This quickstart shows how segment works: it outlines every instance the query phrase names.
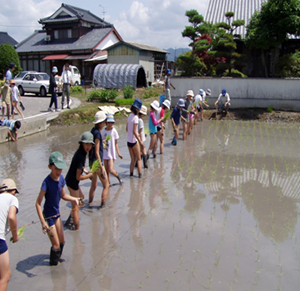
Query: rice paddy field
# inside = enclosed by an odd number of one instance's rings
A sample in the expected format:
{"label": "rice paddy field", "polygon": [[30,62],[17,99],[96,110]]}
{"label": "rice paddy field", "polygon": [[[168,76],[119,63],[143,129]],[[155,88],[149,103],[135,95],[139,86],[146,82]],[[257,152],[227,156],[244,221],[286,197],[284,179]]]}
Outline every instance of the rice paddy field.
{"label": "rice paddy field", "polygon": [[[29,225],[22,229],[22,237],[18,243],[14,244],[8,242],[12,274],[8,290],[226,290],[299,290],[300,280],[300,236],[299,213],[300,191],[300,139],[299,124],[293,123],[289,124],[230,120],[206,120],[197,124],[186,140],[182,142],[182,130],[176,147],[171,145],[172,133],[171,122],[167,123],[165,137],[166,141],[163,155],[158,154],[155,159],[150,156],[148,169],[143,169],[142,179],[128,177],[130,158],[126,143],[125,123],[115,124],[120,136],[119,143],[120,151],[124,158],[115,162],[115,168],[125,183],[121,187],[115,177],[111,177],[112,184],[106,208],[99,209],[102,188],[99,182],[94,203],[80,210],[80,231],[65,230],[66,243],[61,264],[49,267],[50,242],[43,233],[35,209],[35,203],[42,181],[49,173],[47,166],[49,154],[53,151],[60,150],[69,166],[81,135],[93,126],[51,127],[49,131],[24,138],[16,143],[2,144],[0,152],[1,179],[8,177],[15,179],[21,193],[19,197],[20,209],[18,216],[18,226]],[[71,204],[61,200],[61,217],[64,222],[68,216]],[[87,201],[90,181],[86,180],[80,184]]]}

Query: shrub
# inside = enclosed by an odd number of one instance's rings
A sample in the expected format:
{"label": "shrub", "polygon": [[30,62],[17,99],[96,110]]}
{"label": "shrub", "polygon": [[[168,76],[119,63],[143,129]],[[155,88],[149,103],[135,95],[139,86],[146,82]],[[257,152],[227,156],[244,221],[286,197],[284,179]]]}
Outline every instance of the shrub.
{"label": "shrub", "polygon": [[80,86],[73,86],[73,88],[71,88],[71,93],[82,93],[83,92],[83,88]]}
{"label": "shrub", "polygon": [[235,69],[231,69],[231,73],[230,74],[228,68],[222,75],[222,76],[235,77],[247,78],[247,75],[246,75],[239,71]]}
{"label": "shrub", "polygon": [[132,99],[134,92],[133,88],[130,86],[125,86],[123,89],[124,98],[127,99]]}
{"label": "shrub", "polygon": [[267,112],[271,112],[270,113],[274,112],[274,110],[270,105],[267,109]]}
{"label": "shrub", "polygon": [[146,90],[143,95],[142,98],[145,99],[146,99],[154,97],[158,96],[157,95],[157,93],[151,89],[147,90]]}
{"label": "shrub", "polygon": [[296,52],[292,54],[287,54],[281,57],[278,62],[276,68],[276,76],[279,77],[283,78],[300,77],[300,51],[296,50]]}
{"label": "shrub", "polygon": [[115,102],[116,106],[132,105],[134,101],[134,99],[116,99]]}
{"label": "shrub", "polygon": [[89,102],[90,101],[93,99],[98,99],[100,103],[101,102],[107,102],[115,99],[118,95],[117,91],[115,90],[102,89],[100,90],[95,90],[90,93],[88,97]]}

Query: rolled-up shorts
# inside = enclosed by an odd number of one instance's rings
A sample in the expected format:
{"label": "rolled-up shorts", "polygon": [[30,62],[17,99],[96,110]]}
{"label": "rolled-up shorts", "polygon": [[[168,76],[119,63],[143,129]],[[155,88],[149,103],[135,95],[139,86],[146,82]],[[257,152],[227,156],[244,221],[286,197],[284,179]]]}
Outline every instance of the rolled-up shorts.
{"label": "rolled-up shorts", "polygon": [[8,250],[8,248],[5,240],[0,239],[0,255],[4,253]]}

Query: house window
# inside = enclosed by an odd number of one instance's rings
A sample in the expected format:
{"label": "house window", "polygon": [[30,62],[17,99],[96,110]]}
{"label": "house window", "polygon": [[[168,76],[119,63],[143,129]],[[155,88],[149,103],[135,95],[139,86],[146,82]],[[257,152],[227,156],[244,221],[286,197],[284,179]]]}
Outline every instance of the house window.
{"label": "house window", "polygon": [[67,29],[63,30],[54,30],[54,39],[68,39],[72,38],[72,29]]}

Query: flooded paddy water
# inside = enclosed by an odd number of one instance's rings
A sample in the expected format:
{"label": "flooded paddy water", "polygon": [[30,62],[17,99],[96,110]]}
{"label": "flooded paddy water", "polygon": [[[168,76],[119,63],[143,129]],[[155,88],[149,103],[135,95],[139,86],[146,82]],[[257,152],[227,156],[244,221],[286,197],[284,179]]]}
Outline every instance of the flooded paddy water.
{"label": "flooded paddy water", "polygon": [[[99,209],[101,188],[99,183],[92,208],[83,207],[80,213],[80,231],[65,230],[66,244],[63,255],[64,262],[54,267],[48,267],[50,243],[46,235],[42,234],[35,207],[35,203],[42,181],[49,173],[47,166],[49,154],[57,150],[62,151],[68,166],[77,147],[80,136],[85,130],[90,130],[91,126],[74,126],[66,128],[52,127],[47,131],[19,140],[17,144],[9,143],[0,145],[1,178],[10,177],[15,179],[21,193],[19,197],[20,211],[17,217],[19,226],[37,222],[26,227],[23,238],[16,244],[9,243],[12,276],[7,290],[216,290],[298,290],[300,281],[300,232],[299,217],[300,185],[299,124],[273,124],[243,121],[205,121],[196,125],[186,141],[181,141],[182,131],[177,146],[171,146],[172,131],[171,124],[167,123],[165,153],[149,160],[149,169],[143,170],[143,179],[129,178],[129,155],[126,143],[125,124],[116,124],[120,136],[119,145],[124,158],[116,161],[115,167],[124,181],[123,186],[113,185],[110,189],[110,194],[106,209]],[[61,200],[62,221],[67,220],[70,203]],[[80,182],[84,195],[88,196],[90,181]],[[112,183],[118,183],[113,176]]]}

